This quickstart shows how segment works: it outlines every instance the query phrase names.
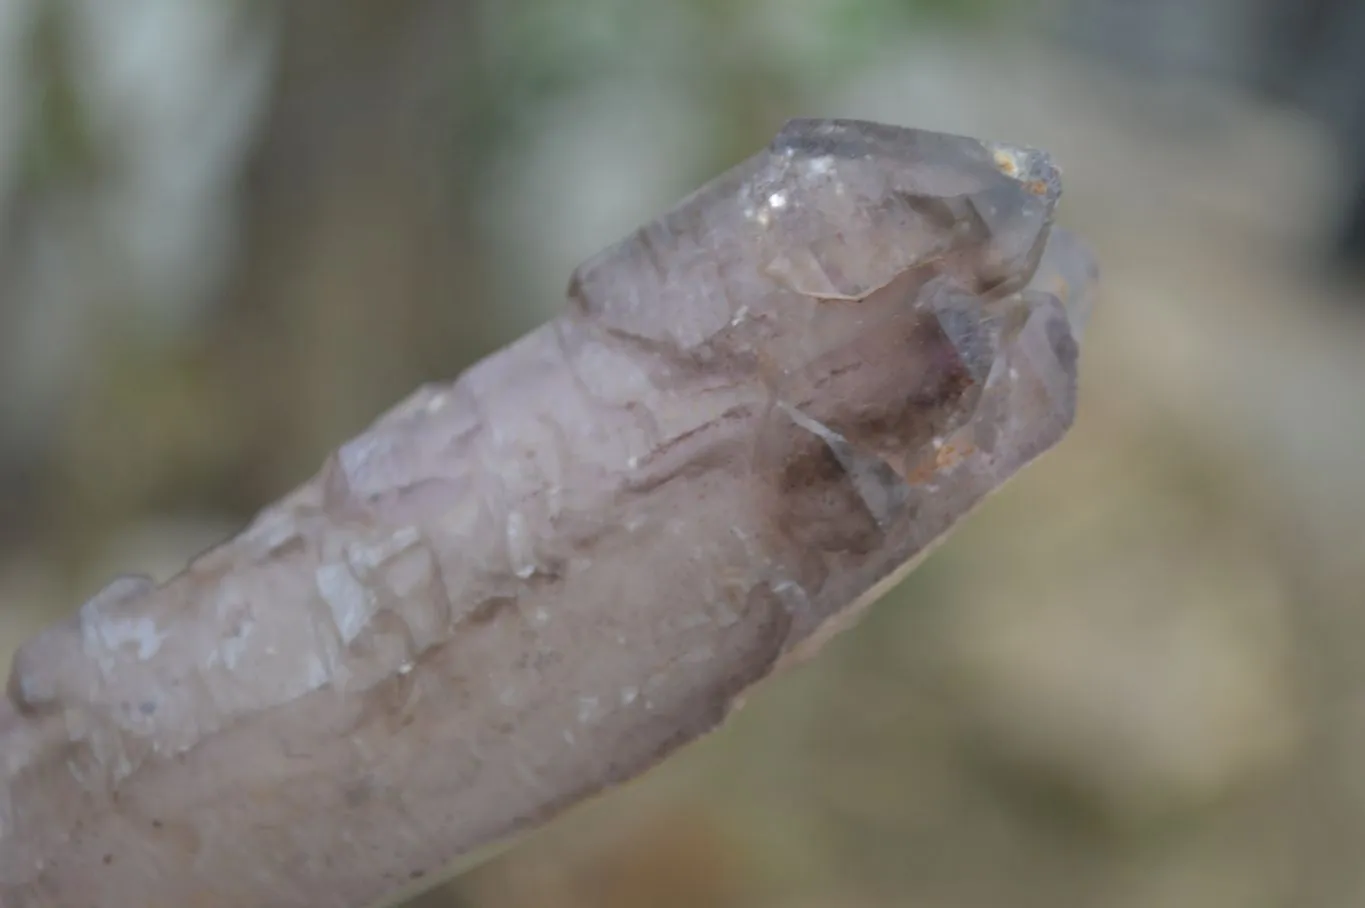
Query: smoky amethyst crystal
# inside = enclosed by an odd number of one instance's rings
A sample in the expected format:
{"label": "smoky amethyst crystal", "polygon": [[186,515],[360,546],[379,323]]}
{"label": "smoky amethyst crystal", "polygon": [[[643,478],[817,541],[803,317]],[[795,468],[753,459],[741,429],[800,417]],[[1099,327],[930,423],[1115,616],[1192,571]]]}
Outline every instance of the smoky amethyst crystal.
{"label": "smoky amethyst crystal", "polygon": [[65,623],[50,627],[19,651],[0,718],[0,904],[15,905],[365,906],[391,893],[397,879],[439,880],[438,869],[647,767],[719,723],[748,688],[849,621],[976,504],[1064,434],[1076,411],[1077,338],[1094,284],[1095,266],[1075,239],[1050,227],[1061,184],[1046,154],[1014,146],[853,121],[795,121],[768,148],[579,268],[570,284],[570,311],[467,370],[456,382],[426,386],[337,451],[315,478],[267,509],[243,534],[201,557],[168,583],[118,580]]}

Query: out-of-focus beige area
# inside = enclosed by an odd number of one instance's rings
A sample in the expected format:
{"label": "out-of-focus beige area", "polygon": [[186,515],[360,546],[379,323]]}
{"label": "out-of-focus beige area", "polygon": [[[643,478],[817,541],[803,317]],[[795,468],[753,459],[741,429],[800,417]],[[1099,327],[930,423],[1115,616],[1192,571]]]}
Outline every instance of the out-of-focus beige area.
{"label": "out-of-focus beige area", "polygon": [[571,266],[766,142],[788,116],[856,116],[1034,144],[1051,150],[1065,169],[1064,221],[1092,241],[1103,267],[1103,293],[1084,343],[1082,416],[1070,437],[976,515],[904,585],[817,660],[758,692],[729,726],[639,782],[578,810],[503,857],[419,901],[429,908],[670,908],[674,906],[1238,908],[1365,905],[1365,293],[1329,256],[1356,177],[1330,118],[1254,87],[1274,4],[1257,0],[974,2],[887,0],[118,0],[0,1],[0,646],[4,653],[124,570],[166,576],[314,470],[326,452],[423,380],[446,377],[555,312]]}

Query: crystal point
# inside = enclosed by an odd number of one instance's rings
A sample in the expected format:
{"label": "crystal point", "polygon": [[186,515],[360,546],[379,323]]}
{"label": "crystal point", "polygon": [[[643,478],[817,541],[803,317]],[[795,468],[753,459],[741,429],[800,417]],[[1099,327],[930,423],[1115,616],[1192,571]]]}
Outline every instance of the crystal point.
{"label": "crystal point", "polygon": [[1031,289],[1055,296],[1065,308],[1072,333],[1077,341],[1081,339],[1095,301],[1099,276],[1098,266],[1093,256],[1075,233],[1055,227],[1051,232],[1041,259],[1029,285]]}

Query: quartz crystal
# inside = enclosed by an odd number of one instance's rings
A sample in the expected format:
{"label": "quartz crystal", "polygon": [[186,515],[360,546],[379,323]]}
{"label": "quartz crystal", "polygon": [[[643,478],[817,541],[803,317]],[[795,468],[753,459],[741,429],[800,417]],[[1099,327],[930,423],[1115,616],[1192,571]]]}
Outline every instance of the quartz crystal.
{"label": "quartz crystal", "polygon": [[0,718],[0,904],[65,908],[98,904],[364,908],[408,879],[438,880],[442,868],[644,769],[722,721],[748,688],[844,625],[981,500],[1063,435],[1075,416],[1077,339],[1094,285],[1095,266],[1076,239],[1051,227],[1061,182],[1047,155],[1025,148],[858,121],[793,121],[769,147],[576,270],[566,313],[446,383],[424,387],[334,454],[318,475],[165,585],[124,578],[20,649]]}

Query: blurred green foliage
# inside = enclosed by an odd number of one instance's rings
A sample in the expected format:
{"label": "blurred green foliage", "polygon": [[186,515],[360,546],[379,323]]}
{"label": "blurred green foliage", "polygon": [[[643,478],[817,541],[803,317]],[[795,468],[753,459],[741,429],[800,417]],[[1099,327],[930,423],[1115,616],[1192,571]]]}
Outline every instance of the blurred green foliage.
{"label": "blurred green foliage", "polygon": [[70,189],[95,179],[99,168],[109,163],[101,159],[100,149],[85,110],[86,103],[75,82],[73,39],[61,4],[48,4],[41,7],[32,27],[25,62],[32,88],[30,122],[23,130],[23,183],[33,191],[44,188]]}

